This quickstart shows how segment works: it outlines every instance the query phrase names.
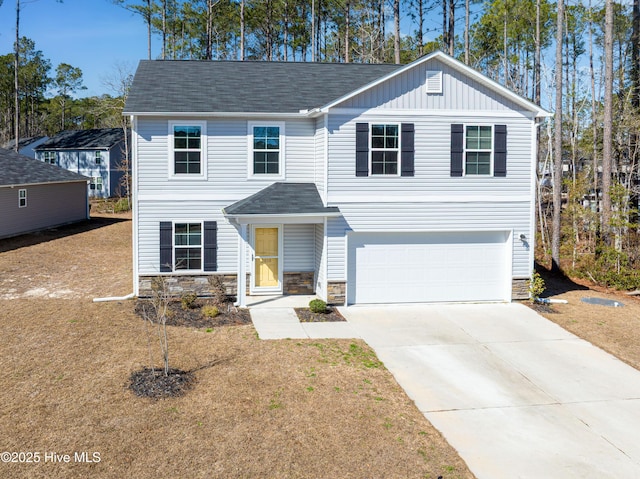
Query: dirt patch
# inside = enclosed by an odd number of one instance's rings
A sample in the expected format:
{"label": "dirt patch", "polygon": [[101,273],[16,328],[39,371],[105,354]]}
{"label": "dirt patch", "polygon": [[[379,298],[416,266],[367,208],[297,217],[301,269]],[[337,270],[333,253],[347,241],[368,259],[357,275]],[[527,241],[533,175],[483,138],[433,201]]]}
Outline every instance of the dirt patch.
{"label": "dirt patch", "polygon": [[296,313],[298,317],[301,322],[334,322],[347,321],[340,313],[336,308],[331,307],[327,307],[326,312],[322,313],[317,313],[311,312],[309,308],[294,308]]}
{"label": "dirt patch", "polygon": [[192,373],[173,368],[169,369],[166,375],[163,368],[143,368],[142,370],[136,371],[130,376],[130,388],[137,396],[158,399],[182,396],[186,391],[192,387],[196,377]]}

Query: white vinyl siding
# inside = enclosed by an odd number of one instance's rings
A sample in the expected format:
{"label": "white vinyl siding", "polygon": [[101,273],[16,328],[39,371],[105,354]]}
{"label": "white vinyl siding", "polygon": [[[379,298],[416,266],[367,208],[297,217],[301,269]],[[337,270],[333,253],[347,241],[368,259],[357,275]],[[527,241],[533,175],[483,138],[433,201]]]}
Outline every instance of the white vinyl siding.
{"label": "white vinyl siding", "polygon": [[324,246],[324,224],[315,224],[315,257],[316,285],[316,295],[326,300],[326,275],[325,271],[326,259],[326,252]]}
{"label": "white vinyl siding", "polygon": [[[500,96],[493,91],[435,59],[433,59],[401,74],[375,88],[366,91],[336,106],[338,108],[361,108],[366,109],[373,108],[419,110],[456,110],[462,112],[472,110],[494,111],[498,112],[508,110],[517,111],[521,109],[511,101]],[[427,94],[426,89],[427,71],[442,70],[442,94]]]}
{"label": "white vinyl siding", "polygon": [[313,224],[285,224],[284,229],[284,272],[305,272],[314,271],[315,263],[315,253],[314,240],[315,230]]}
{"label": "white vinyl siding", "polygon": [[175,223],[189,223],[209,221],[217,221],[217,249],[218,266],[217,271],[221,273],[234,273],[237,269],[238,239],[237,230],[224,219],[221,210],[225,205],[218,202],[205,202],[182,201],[176,202],[164,201],[138,202],[139,226],[138,231],[139,251],[138,266],[140,275],[157,275],[160,271],[160,242],[159,225],[161,221],[171,221]]}

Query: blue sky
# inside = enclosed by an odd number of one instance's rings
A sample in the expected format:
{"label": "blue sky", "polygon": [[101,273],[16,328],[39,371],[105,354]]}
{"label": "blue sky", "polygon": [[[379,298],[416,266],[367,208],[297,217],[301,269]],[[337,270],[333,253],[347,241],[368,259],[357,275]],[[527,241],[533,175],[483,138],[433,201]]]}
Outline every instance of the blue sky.
{"label": "blue sky", "polygon": [[[67,63],[82,70],[86,90],[79,92],[80,97],[110,93],[103,84],[104,78],[113,75],[118,64],[126,65],[133,73],[139,60],[147,58],[147,40],[145,24],[140,17],[114,4],[109,0],[64,0],[62,4],[52,0],[22,0],[20,35],[25,36],[35,41],[36,47],[52,64],[52,75],[59,63]],[[5,0],[0,7],[0,55],[4,55],[12,52],[15,35],[15,0]]]}

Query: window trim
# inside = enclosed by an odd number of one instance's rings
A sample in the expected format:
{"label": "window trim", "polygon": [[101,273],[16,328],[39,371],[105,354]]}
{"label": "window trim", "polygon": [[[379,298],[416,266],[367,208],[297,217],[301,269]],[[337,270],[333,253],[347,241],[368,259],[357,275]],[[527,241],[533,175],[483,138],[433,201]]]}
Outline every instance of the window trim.
{"label": "window trim", "polygon": [[26,208],[27,206],[27,189],[19,189],[18,192],[18,207],[21,208]]}
{"label": "window trim", "polygon": [[[200,220],[180,220],[178,221],[172,221],[172,240],[171,244],[172,250],[172,272],[177,273],[192,273],[197,272],[201,273],[204,272],[204,221]],[[200,269],[178,269],[176,266],[176,244],[175,240],[176,234],[176,225],[180,224],[199,224],[201,229],[200,230]],[[186,245],[190,247],[194,249],[197,247]],[[177,245],[183,248],[185,245]]]}
{"label": "window trim", "polygon": [[[285,159],[286,141],[285,128],[286,122],[280,121],[247,121],[247,128],[248,162],[248,179],[267,179],[271,180],[276,179],[285,179]],[[258,173],[254,172],[254,127],[279,127],[279,170],[278,174]]]}
{"label": "window trim", "polygon": [[50,150],[45,150],[43,153],[43,162],[48,164],[57,165],[57,155],[56,151]]}
{"label": "window trim", "polygon": [[[477,123],[472,124],[464,124],[463,139],[463,176],[476,177],[493,177],[494,175],[495,132],[495,124]],[[491,149],[467,149],[467,132],[469,127],[489,127],[490,131]],[[483,174],[479,174],[467,173],[467,152],[490,152],[490,168],[489,173]]]}
{"label": "window trim", "polygon": [[[180,121],[170,120],[168,124],[167,146],[168,150],[168,174],[170,179],[189,180],[202,180],[207,178],[207,121],[199,120],[192,120]],[[186,173],[175,173],[175,157],[174,128],[180,126],[195,126],[200,127],[201,131],[200,156],[200,174]]]}
{"label": "window trim", "polygon": [[[389,122],[369,122],[368,142],[369,150],[369,176],[380,177],[397,177],[401,176],[401,172],[402,164],[401,160],[402,146],[402,140],[401,123]],[[381,125],[385,127],[390,126],[397,126],[397,148],[373,148],[373,129],[374,125],[377,126]],[[396,151],[396,174],[390,174],[386,173],[380,174],[373,172],[373,151]]]}

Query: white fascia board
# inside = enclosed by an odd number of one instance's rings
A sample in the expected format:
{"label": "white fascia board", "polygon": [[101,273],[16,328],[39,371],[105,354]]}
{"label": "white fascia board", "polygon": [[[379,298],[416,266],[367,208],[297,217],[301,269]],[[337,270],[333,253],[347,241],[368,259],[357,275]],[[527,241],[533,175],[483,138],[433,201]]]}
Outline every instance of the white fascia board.
{"label": "white fascia board", "polygon": [[237,118],[254,118],[258,119],[271,118],[305,118],[310,115],[307,113],[296,112],[286,113],[264,112],[213,112],[169,112],[130,112],[126,114],[137,117],[190,118],[210,118],[214,117]]}
{"label": "white fascia board", "polygon": [[322,224],[327,217],[337,217],[342,215],[338,212],[332,213],[316,213],[298,214],[284,215],[280,214],[264,215],[227,215],[223,209],[223,213],[229,221],[239,225],[248,224],[272,224],[276,223],[281,224]]}
{"label": "white fascia board", "polygon": [[343,102],[360,94],[421,64],[434,59],[438,59],[449,66],[463,73],[501,95],[524,107],[525,109],[534,113],[536,117],[550,117],[552,114],[487,77],[450,56],[440,51],[437,51],[420,58],[411,63],[372,82],[354,91],[343,96],[320,108],[321,111],[326,112]]}
{"label": "white fascia board", "polygon": [[453,195],[384,195],[362,195],[334,194],[328,196],[328,206],[338,206],[342,204],[383,203],[413,204],[430,203],[527,203],[531,202],[530,196],[526,195]]}

